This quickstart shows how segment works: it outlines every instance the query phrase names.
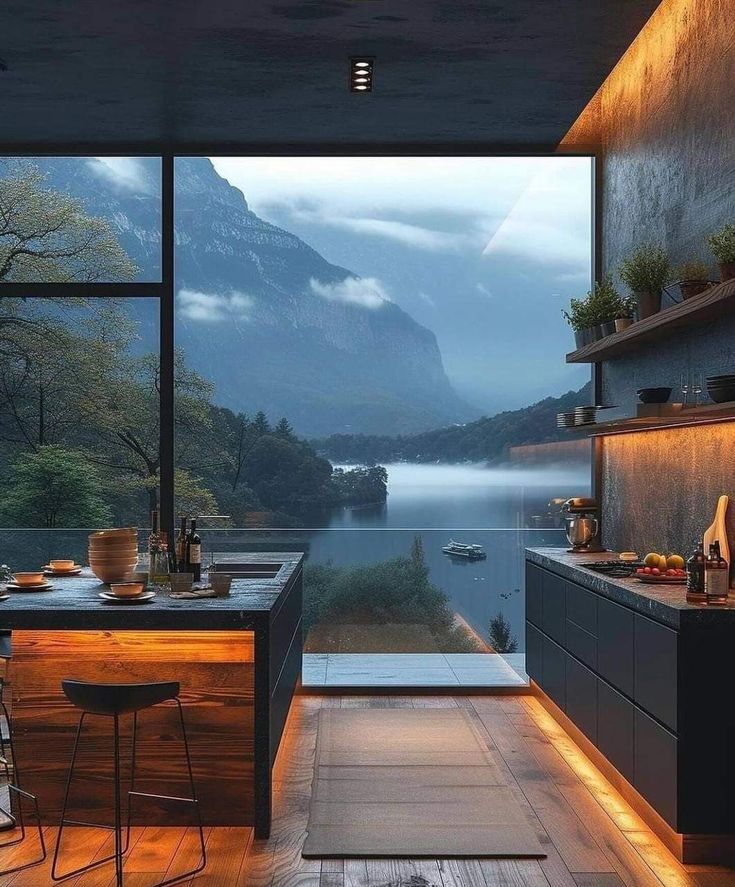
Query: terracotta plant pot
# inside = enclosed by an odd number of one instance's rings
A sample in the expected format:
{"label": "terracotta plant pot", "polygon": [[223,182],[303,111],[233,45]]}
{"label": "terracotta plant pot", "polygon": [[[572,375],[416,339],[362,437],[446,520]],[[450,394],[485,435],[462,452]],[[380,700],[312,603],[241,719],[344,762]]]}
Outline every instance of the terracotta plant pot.
{"label": "terracotta plant pot", "polygon": [[696,296],[708,289],[709,285],[708,281],[694,280],[683,280],[679,282],[680,289],[683,299],[688,299]]}
{"label": "terracotta plant pot", "polygon": [[638,319],[641,320],[654,315],[661,310],[661,305],[662,295],[660,291],[656,292],[636,293]]}
{"label": "terracotta plant pot", "polygon": [[722,282],[735,278],[735,260],[730,262],[720,262],[718,265]]}
{"label": "terracotta plant pot", "polygon": [[618,318],[614,321],[615,325],[615,331],[620,332],[627,329],[631,326],[633,322],[632,318],[628,317],[624,317],[622,318]]}

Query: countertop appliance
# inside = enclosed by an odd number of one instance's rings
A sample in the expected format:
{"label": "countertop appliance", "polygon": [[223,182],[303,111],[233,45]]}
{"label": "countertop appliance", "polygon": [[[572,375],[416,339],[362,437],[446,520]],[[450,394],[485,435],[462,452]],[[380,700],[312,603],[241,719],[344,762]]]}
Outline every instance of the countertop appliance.
{"label": "countertop appliance", "polygon": [[598,512],[597,502],[592,498],[575,497],[567,500],[562,508],[567,538],[571,546],[569,551],[573,553],[594,552],[603,550],[597,537],[599,529]]}

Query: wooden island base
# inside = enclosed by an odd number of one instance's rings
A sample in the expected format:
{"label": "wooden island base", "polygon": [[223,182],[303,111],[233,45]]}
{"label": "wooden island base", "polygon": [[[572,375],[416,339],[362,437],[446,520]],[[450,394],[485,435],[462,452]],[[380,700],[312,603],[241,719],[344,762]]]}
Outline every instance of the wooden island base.
{"label": "wooden island base", "polygon": [[[16,752],[24,789],[37,795],[44,824],[58,823],[79,713],[65,698],[60,685],[63,678],[103,682],[179,681],[202,816],[205,825],[254,825],[254,633],[250,631],[52,631],[14,630],[10,673]],[[175,705],[167,704],[142,712],[138,719],[137,790],[184,797],[189,794],[185,761]],[[69,817],[94,822],[111,823],[113,758],[112,719],[98,716],[86,717],[76,768],[77,779],[72,788]],[[137,800],[132,811],[134,824],[193,824],[189,805],[157,806]],[[132,716],[121,718],[123,774],[129,774]]]}

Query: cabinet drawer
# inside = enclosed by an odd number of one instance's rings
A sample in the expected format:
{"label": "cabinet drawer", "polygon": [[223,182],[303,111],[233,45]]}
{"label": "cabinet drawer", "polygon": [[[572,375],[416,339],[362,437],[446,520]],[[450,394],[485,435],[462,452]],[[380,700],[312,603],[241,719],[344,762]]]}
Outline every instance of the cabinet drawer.
{"label": "cabinet drawer", "polygon": [[526,618],[532,623],[539,628],[543,626],[542,615],[542,571],[539,567],[532,563],[526,561]]}
{"label": "cabinet drawer", "polygon": [[543,637],[543,682],[542,687],[547,694],[562,710],[566,710],[566,664],[567,654],[556,644],[548,638]]}
{"label": "cabinet drawer", "polygon": [[574,583],[567,581],[566,586],[566,614],[567,620],[572,621],[590,634],[596,637],[597,633],[597,595],[585,588]]}
{"label": "cabinet drawer", "polygon": [[575,724],[593,743],[597,743],[597,711],[598,703],[597,686],[598,680],[592,672],[567,654],[566,659],[566,714]]}
{"label": "cabinet drawer", "polygon": [[566,624],[566,647],[570,653],[579,659],[593,669],[597,669],[597,638],[575,623],[567,619]]}
{"label": "cabinet drawer", "polygon": [[604,682],[598,679],[597,746],[602,753],[632,785],[635,777],[634,755],[635,705]]}
{"label": "cabinet drawer", "polygon": [[678,636],[676,632],[636,613],[635,620],[635,700],[637,704],[670,728],[673,732],[677,732],[677,648]]}
{"label": "cabinet drawer", "polygon": [[526,624],[526,670],[529,677],[535,681],[539,686],[543,686],[543,673],[542,669],[543,657],[543,636],[527,619]]}
{"label": "cabinet drawer", "polygon": [[643,796],[672,827],[677,830],[678,763],[677,758],[677,740],[672,734],[636,707],[635,712],[635,772],[634,785]]}
{"label": "cabinet drawer", "polygon": [[629,697],[634,698],[634,665],[635,631],[634,612],[598,596],[597,625],[597,671],[607,681]]}
{"label": "cabinet drawer", "polygon": [[542,628],[545,633],[563,645],[565,641],[566,609],[566,581],[561,577],[544,570],[542,577],[543,619]]}

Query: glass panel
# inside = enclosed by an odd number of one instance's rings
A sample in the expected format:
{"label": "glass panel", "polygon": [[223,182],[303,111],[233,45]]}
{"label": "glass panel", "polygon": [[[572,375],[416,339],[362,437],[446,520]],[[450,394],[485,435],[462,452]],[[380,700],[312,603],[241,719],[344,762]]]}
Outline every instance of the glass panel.
{"label": "glass panel", "polygon": [[[0,296],[0,516],[0,526],[7,528],[84,528],[114,525],[147,525],[147,515],[158,499],[159,446],[158,341],[159,305],[157,298],[111,299],[19,299]],[[28,551],[10,546],[7,555],[22,560],[33,559]],[[22,539],[41,539],[32,533]]]}
{"label": "glass panel", "polygon": [[563,362],[572,340],[560,310],[591,285],[592,171],[590,158],[262,158],[178,159],[176,166],[176,338],[181,350],[180,374],[189,386],[177,402],[177,510],[199,517],[206,557],[297,548],[307,554],[305,614],[305,681],[374,684],[510,683],[523,682],[524,617],[523,548],[530,544],[564,545],[560,505],[570,495],[589,495],[589,444],[556,427],[556,413],[590,401],[589,370]]}
{"label": "glass panel", "polygon": [[161,158],[29,157],[0,157],[0,282],[157,282],[161,280]]}

